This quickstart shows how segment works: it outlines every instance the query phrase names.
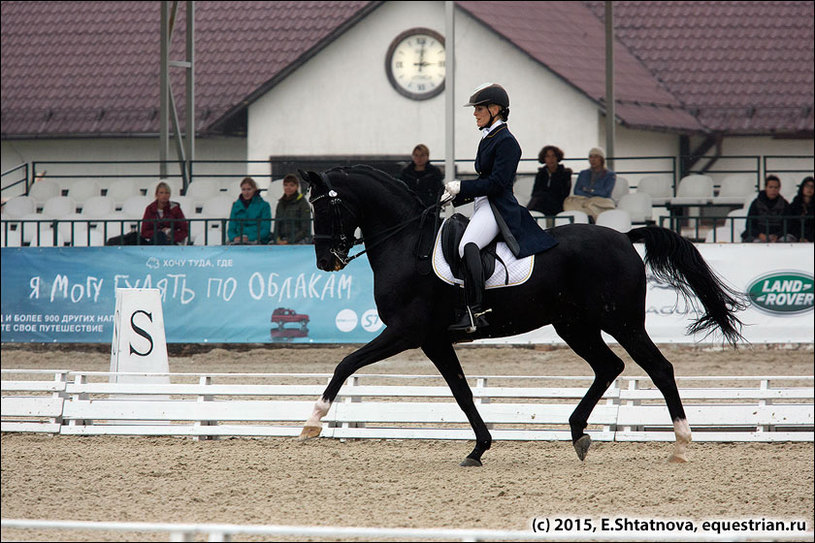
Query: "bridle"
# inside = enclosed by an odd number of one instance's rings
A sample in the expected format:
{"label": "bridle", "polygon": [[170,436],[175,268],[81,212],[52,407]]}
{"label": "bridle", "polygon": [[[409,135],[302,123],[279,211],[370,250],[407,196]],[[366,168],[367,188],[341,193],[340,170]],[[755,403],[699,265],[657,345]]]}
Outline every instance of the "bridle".
{"label": "bridle", "polygon": [[321,199],[328,198],[329,207],[331,215],[331,234],[315,234],[313,240],[329,240],[331,245],[330,252],[344,267],[353,260],[395,235],[417,220],[421,220],[420,227],[424,226],[424,222],[430,211],[440,208],[438,203],[425,208],[419,214],[386,229],[376,235],[373,242],[369,239],[366,248],[352,256],[348,257],[348,253],[351,248],[366,241],[364,237],[349,239],[343,227],[343,219],[342,208],[355,217],[358,217],[357,213],[344,201],[333,187],[329,178],[325,173],[321,172],[320,177],[328,190],[324,193],[308,199],[312,206]]}

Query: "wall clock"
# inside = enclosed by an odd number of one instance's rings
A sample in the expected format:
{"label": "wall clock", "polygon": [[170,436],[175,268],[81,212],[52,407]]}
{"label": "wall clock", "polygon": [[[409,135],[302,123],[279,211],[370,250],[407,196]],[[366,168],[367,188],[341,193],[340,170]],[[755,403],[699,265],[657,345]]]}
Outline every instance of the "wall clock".
{"label": "wall clock", "polygon": [[415,100],[425,100],[433,97],[444,91],[445,73],[445,46],[444,39],[438,32],[425,28],[413,28],[402,33],[393,40],[387,52],[385,66],[388,78],[393,87],[402,95]]}

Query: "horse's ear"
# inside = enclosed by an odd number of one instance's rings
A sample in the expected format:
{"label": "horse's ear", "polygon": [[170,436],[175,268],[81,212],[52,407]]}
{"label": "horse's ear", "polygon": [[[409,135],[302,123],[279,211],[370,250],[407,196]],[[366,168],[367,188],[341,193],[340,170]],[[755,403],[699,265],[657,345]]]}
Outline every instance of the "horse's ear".
{"label": "horse's ear", "polygon": [[301,178],[306,185],[309,185],[321,187],[324,185],[323,181],[319,174],[312,171],[307,172],[300,169],[297,170]]}

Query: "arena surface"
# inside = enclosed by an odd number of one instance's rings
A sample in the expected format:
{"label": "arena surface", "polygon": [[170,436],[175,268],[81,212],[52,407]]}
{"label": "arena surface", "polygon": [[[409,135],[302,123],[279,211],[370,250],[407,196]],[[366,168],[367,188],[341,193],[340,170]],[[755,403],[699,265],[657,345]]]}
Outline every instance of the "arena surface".
{"label": "arena surface", "polygon": [[[2,517],[8,518],[114,521],[529,530],[532,519],[569,517],[696,520],[779,519],[803,521],[813,530],[813,443],[693,443],[687,465],[666,464],[672,443],[594,443],[585,462],[580,462],[568,442],[495,442],[480,468],[460,468],[457,463],[471,450],[472,442],[407,440],[314,440],[303,443],[290,438],[228,439],[201,442],[183,438],[80,437],[3,434],[2,439]],[[171,346],[171,372],[329,372],[354,346],[266,348],[208,348]],[[812,345],[738,348],[661,346],[678,375],[813,375]],[[464,346],[457,349],[467,375],[590,375],[589,366],[566,348],[542,348]],[[110,354],[104,347],[2,346],[2,368],[55,368],[108,371]],[[3,529],[2,539],[53,540],[162,540],[167,535],[106,532],[17,531]],[[435,374],[435,370],[419,351],[411,351],[364,369],[364,373]],[[644,374],[619,348],[613,347],[627,363],[624,375]]]}

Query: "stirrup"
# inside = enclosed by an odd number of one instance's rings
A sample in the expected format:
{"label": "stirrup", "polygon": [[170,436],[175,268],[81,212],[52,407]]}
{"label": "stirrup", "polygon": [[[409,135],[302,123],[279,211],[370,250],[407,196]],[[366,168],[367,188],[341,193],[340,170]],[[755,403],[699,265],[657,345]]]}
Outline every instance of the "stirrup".
{"label": "stirrup", "polygon": [[479,328],[483,328],[489,326],[489,324],[484,316],[487,313],[492,311],[490,308],[482,311],[475,311],[469,306],[465,306],[465,311],[456,322],[452,324],[448,327],[448,331],[463,331],[469,334],[474,333]]}

